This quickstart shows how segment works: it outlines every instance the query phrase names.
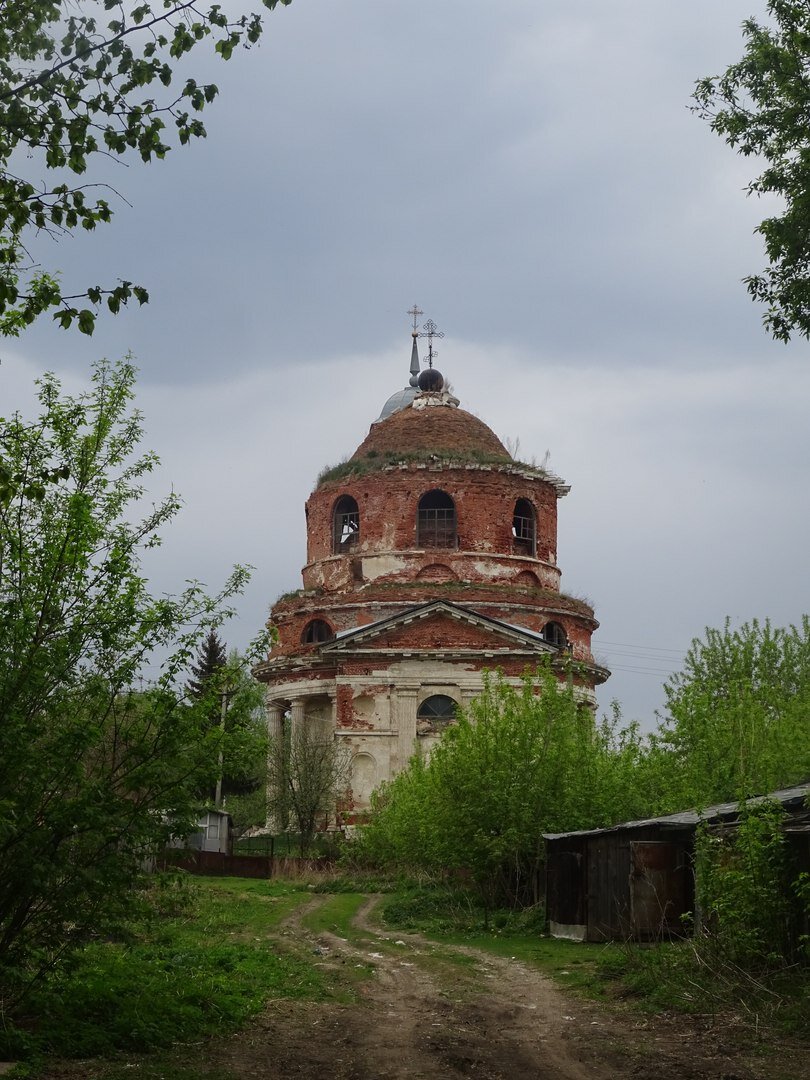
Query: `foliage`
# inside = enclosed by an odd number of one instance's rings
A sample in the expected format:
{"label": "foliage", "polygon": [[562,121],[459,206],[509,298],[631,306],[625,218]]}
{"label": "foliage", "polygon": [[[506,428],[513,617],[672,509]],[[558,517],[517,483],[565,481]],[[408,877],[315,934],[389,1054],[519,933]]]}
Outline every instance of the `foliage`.
{"label": "foliage", "polygon": [[[478,895],[459,881],[443,880],[438,876],[432,880],[428,879],[416,884],[403,884],[391,898],[387,899],[383,907],[383,918],[388,925],[410,931],[416,931],[439,937],[447,935],[458,936],[480,932],[482,928],[481,908]],[[502,930],[505,925],[511,925],[516,913],[509,908],[489,913],[488,921],[493,930]],[[543,925],[535,929],[542,931]]]}
{"label": "foliage", "polygon": [[[745,968],[760,968],[797,960],[799,943],[796,929],[801,919],[797,890],[791,887],[791,872],[784,829],[784,812],[778,804],[766,803],[755,805],[741,804],[739,824],[728,833],[705,829],[699,832],[696,845],[698,900],[701,915],[702,933],[698,941],[699,948],[713,958]],[[805,905],[805,918],[810,911]]]}
{"label": "foliage", "polygon": [[[82,333],[92,333],[97,309],[103,297],[113,314],[132,298],[143,304],[149,299],[145,289],[124,280],[112,287],[92,286],[77,294],[65,295],[56,276],[40,270],[29,252],[31,238],[42,231],[57,240],[79,228],[90,231],[113,217],[109,197],[95,197],[93,183],[75,183],[104,156],[127,160],[135,155],[145,162],[165,157],[170,148],[169,129],[174,128],[180,145],[206,134],[199,114],[219,93],[215,84],[200,84],[188,74],[180,86],[174,84],[177,68],[183,66],[184,57],[203,40],[212,44],[214,52],[227,61],[238,46],[251,47],[260,37],[263,23],[257,14],[228,15],[219,3],[206,8],[192,0],[122,3],[117,0],[100,0],[85,7],[58,0],[15,0],[0,6],[0,326],[0,334],[15,335],[50,308],[63,328],[76,324]],[[270,10],[291,0],[262,0]],[[79,309],[74,302],[86,299],[91,306]]]}
{"label": "foliage", "polygon": [[215,730],[221,743],[217,783],[200,794],[209,801],[221,799],[240,828],[265,822],[264,795],[266,784],[267,736],[262,688],[253,678],[250,671],[251,657],[241,655],[234,649],[225,662],[217,665],[209,677],[202,679],[200,692],[195,695],[201,707],[207,708],[207,726],[210,733]]}
{"label": "foliage", "polygon": [[[647,1012],[671,1014],[675,1012],[696,1014],[706,1017],[722,1013],[726,1035],[735,1043],[773,1041],[782,1053],[785,1047],[777,1045],[782,1035],[791,1034],[806,1038],[808,1011],[810,1007],[810,967],[780,967],[749,972],[735,964],[707,958],[692,939],[678,942],[661,942],[652,947],[639,947],[631,942],[606,951],[599,957],[597,971],[613,994]],[[785,1062],[784,1076],[800,1075],[791,1071],[789,1062]]]}
{"label": "foliage", "polygon": [[227,662],[227,651],[216,630],[211,628],[200,645],[195,662],[190,665],[190,670],[193,677],[188,680],[188,690],[193,697],[201,698],[217,680],[217,676],[222,672]]}
{"label": "foliage", "polygon": [[231,815],[235,837],[240,837],[250,829],[266,825],[267,815],[266,771],[257,777],[252,789],[241,794],[232,794],[226,797],[223,808]]}
{"label": "foliage", "polygon": [[177,878],[167,884],[160,878],[150,881],[141,913],[126,925],[126,934],[86,944],[68,963],[50,973],[31,990],[24,1007],[0,1029],[0,1058],[48,1054],[69,1057],[111,1055],[118,1051],[147,1051],[234,1028],[259,1011],[268,998],[318,999],[326,994],[323,976],[306,959],[276,950],[266,936],[284,915],[308,897],[306,892],[284,883],[198,880],[179,887],[180,905],[167,904],[167,894],[178,893]]}
{"label": "foliage", "polygon": [[371,862],[451,869],[471,875],[487,908],[506,900],[535,903],[544,856],[543,832],[597,826],[649,811],[650,792],[628,781],[644,745],[634,726],[619,730],[620,715],[596,725],[590,710],[578,702],[572,687],[562,686],[548,666],[515,687],[499,676],[487,679],[483,692],[446,732],[428,760],[418,757],[375,796],[371,820],[359,841],[361,851]]}
{"label": "foliage", "polygon": [[[193,821],[197,791],[214,778],[222,735],[207,728],[208,701],[187,702],[182,681],[201,636],[228,614],[227,601],[243,587],[248,572],[238,567],[218,596],[211,598],[194,582],[177,597],[151,597],[141,566],[141,553],[159,542],[159,531],[179,509],[175,494],[154,506],[141,522],[128,518],[156,461],[154,454],[136,455],[142,419],[131,407],[134,370],[125,364],[96,366],[92,390],[78,397],[62,397],[58,381],[50,374],[40,382],[41,417],[32,425],[15,416],[0,429],[0,449],[22,481],[9,504],[0,507],[0,811],[0,985],[0,995],[22,993],[29,973],[46,968],[93,932],[99,932],[127,906],[132,885],[150,851]],[[29,478],[54,469],[65,477],[33,498],[26,494]],[[165,659],[157,681],[142,688],[141,680],[156,649]]]}
{"label": "foliage", "polygon": [[751,298],[767,305],[763,324],[776,339],[788,341],[794,332],[810,337],[810,130],[806,121],[810,105],[810,9],[804,0],[768,0],[767,9],[773,25],[764,25],[749,17],[744,23],[745,55],[719,76],[699,80],[694,95],[697,113],[739,153],[765,160],[762,172],[748,183],[748,194],[775,194],[785,203],[782,212],[766,218],[755,229],[763,236],[769,265],[763,272],[744,278]]}
{"label": "foliage", "polygon": [[281,737],[270,738],[267,759],[267,813],[278,831],[287,830],[292,822],[299,836],[299,852],[302,858],[310,846],[317,830],[326,828],[330,816],[334,813],[337,799],[345,790],[348,782],[350,763],[348,753],[338,744],[330,727],[311,720],[295,724],[286,722]]}
{"label": "foliage", "polygon": [[806,940],[800,932],[810,916],[810,895],[805,890],[806,874],[796,873],[783,829],[784,812],[779,804],[766,802],[740,805],[739,824],[699,829],[696,844],[697,904],[700,918],[694,937],[689,941],[659,944],[655,949],[639,948],[628,942],[621,954],[613,953],[602,967],[606,977],[621,980],[623,992],[639,997],[647,1009],[704,1013],[731,1010],[743,1020],[741,1031],[767,1024],[783,1031],[807,1032],[806,1021],[810,1004],[810,967]]}
{"label": "foliage", "polygon": [[671,678],[665,687],[668,715],[659,732],[661,745],[672,751],[670,773],[674,799],[684,808],[767,793],[810,778],[810,741],[807,737],[807,718],[810,713],[810,620],[806,616],[799,627],[772,628],[769,622],[752,621],[733,631],[728,620],[722,630],[706,629],[704,640],[693,640],[681,673]]}

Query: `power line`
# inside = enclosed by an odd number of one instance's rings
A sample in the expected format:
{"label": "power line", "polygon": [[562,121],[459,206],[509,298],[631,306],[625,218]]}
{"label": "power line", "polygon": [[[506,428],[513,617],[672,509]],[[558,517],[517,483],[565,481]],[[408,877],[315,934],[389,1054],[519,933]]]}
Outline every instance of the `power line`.
{"label": "power line", "polygon": [[675,673],[673,670],[665,670],[646,668],[627,667],[610,663],[609,665],[611,672],[627,672],[655,676],[656,678],[667,677]]}
{"label": "power line", "polygon": [[646,651],[653,652],[668,653],[681,659],[685,654],[685,650],[676,650],[642,644],[621,643],[608,641],[600,638],[599,640],[600,644],[622,648],[633,649],[640,649]]}

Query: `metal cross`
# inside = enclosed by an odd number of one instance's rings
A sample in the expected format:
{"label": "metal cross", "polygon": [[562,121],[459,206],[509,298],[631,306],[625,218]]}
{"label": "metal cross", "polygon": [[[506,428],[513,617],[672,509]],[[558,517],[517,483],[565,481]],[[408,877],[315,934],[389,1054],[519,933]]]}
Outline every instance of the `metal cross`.
{"label": "metal cross", "polygon": [[417,317],[424,313],[415,303],[412,308],[406,313],[413,317],[413,328],[414,336],[419,336],[417,333]]}
{"label": "metal cross", "polygon": [[433,337],[442,338],[446,335],[440,331],[431,318],[423,326],[423,332],[417,334],[417,337],[427,337],[429,346],[428,357],[428,367],[432,368],[434,358],[439,354],[433,347]]}

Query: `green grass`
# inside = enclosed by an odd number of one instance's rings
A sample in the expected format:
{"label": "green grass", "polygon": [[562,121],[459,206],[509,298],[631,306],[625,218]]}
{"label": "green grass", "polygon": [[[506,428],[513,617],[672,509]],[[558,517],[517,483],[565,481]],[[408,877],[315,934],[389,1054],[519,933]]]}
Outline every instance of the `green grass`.
{"label": "green grass", "polygon": [[750,973],[695,952],[692,941],[664,942],[646,946],[617,943],[585,943],[550,938],[542,933],[542,911],[493,912],[485,930],[483,912],[465,890],[445,884],[404,887],[382,904],[381,915],[388,928],[417,931],[442,944],[468,946],[503,957],[514,958],[539,968],[564,987],[592,999],[619,999],[646,1013],[675,1012],[705,1014],[732,1013],[749,1018],[752,1028],[769,1027],[789,1035],[806,1035],[810,1013],[810,968],[806,966]]}
{"label": "green grass", "polygon": [[[417,931],[448,946],[462,945],[503,957],[516,959],[541,969],[565,987],[595,999],[605,998],[608,988],[608,979],[602,969],[606,957],[623,952],[620,946],[582,943],[550,938],[543,933],[544,915],[540,907],[519,912],[499,911],[489,914],[489,927],[485,928],[484,914],[474,897],[462,888],[444,884],[409,887],[401,890],[381,906],[381,917],[389,928]],[[442,956],[449,959],[453,954],[448,950]]]}
{"label": "green grass", "polygon": [[[332,931],[362,952],[402,953],[403,946],[352,927],[352,921],[374,885],[352,876],[315,887],[275,880],[197,879],[170,875],[153,880],[144,915],[113,940],[93,941],[36,987],[13,1018],[0,1016],[0,1058],[29,1062],[14,1075],[35,1077],[48,1059],[94,1058],[93,1080],[233,1080],[229,1073],[207,1062],[204,1038],[226,1035],[243,1025],[271,999],[349,1002],[374,965],[370,958],[356,965],[338,963],[327,951],[288,948],[279,924],[299,906],[314,898],[317,902],[301,916],[303,925],[313,936]],[[810,1008],[810,982],[807,969],[777,973],[764,982],[697,963],[690,942],[632,949],[619,945],[593,945],[551,939],[539,933],[540,912],[494,912],[485,931],[482,911],[464,890],[444,885],[404,885],[385,894],[377,911],[388,930],[421,932],[435,944],[418,952],[418,963],[430,969],[472,965],[475,959],[453,951],[457,944],[534,965],[568,989],[592,998],[621,998],[648,1011],[720,1012],[731,1008],[757,1026],[800,1035]]]}
{"label": "green grass", "polygon": [[199,879],[191,886],[183,903],[167,914],[164,896],[158,896],[153,914],[130,926],[121,940],[91,942],[30,992],[19,1011],[0,1028],[0,1059],[36,1058],[46,1054],[62,1057],[91,1057],[170,1046],[174,1042],[234,1030],[272,998],[323,999],[331,993],[323,974],[308,961],[292,953],[280,953],[269,933],[308,893],[303,889],[284,883],[235,879]]}
{"label": "green grass", "polygon": [[600,961],[600,973],[605,979],[612,980],[619,994],[640,1009],[649,1012],[673,1011],[713,1015],[730,1011],[749,1020],[752,1029],[767,1028],[789,1035],[807,1035],[810,1015],[810,969],[805,965],[748,971],[714,956],[704,945],[696,949],[693,941],[659,943],[651,947],[627,946],[617,947],[611,956]]}
{"label": "green grass", "polygon": [[362,893],[340,892],[329,896],[322,903],[304,916],[303,925],[308,929],[316,933],[329,931],[345,939],[357,936],[351,925],[352,920],[366,898]]}

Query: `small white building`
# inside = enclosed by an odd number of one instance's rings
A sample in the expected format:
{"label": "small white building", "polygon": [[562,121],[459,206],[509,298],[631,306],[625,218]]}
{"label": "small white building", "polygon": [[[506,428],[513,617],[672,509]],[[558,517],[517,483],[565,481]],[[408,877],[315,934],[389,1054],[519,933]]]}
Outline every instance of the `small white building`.
{"label": "small white building", "polygon": [[178,848],[183,848],[207,852],[218,852],[231,855],[233,844],[233,824],[231,815],[222,810],[208,809],[200,814],[195,831],[185,838],[178,838],[171,843],[169,847]]}

